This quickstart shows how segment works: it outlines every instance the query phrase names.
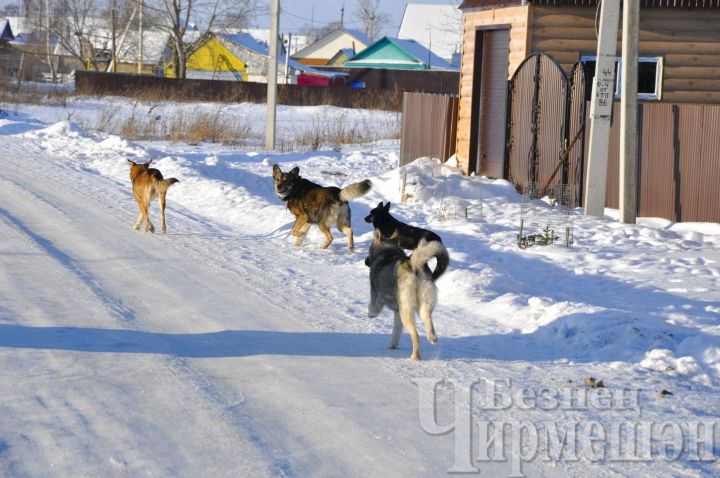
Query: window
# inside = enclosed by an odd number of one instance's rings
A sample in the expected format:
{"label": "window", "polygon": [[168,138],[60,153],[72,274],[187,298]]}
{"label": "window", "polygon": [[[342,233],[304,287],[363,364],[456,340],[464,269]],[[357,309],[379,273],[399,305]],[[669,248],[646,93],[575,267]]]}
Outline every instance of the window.
{"label": "window", "polygon": [[[661,100],[661,91],[663,64],[663,59],[660,57],[639,57],[638,64],[638,99],[653,100]],[[593,78],[595,74],[596,59],[596,55],[582,55],[580,61],[584,64],[586,73],[586,99],[590,100]],[[621,77],[622,73],[621,58],[617,57],[615,61],[616,75],[615,98],[619,100],[621,93]]]}

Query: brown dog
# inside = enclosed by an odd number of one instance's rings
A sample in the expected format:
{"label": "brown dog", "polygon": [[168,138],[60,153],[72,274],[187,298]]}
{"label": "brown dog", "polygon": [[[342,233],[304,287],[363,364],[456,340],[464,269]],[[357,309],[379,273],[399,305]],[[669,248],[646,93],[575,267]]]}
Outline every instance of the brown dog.
{"label": "brown dog", "polygon": [[326,238],[326,242],[320,248],[326,248],[331,244],[333,237],[330,231],[330,227],[335,224],[338,230],[346,235],[350,252],[354,249],[353,234],[351,226],[351,213],[348,201],[359,197],[370,191],[371,183],[368,179],[342,188],[321,186],[300,176],[298,166],[287,172],[283,172],[278,165],[273,165],[273,171],[274,189],[277,197],[286,203],[288,210],[297,218],[290,234],[296,237],[295,246],[302,245],[311,224],[317,224],[319,228]]}
{"label": "brown dog", "polygon": [[134,229],[139,230],[144,219],[145,223],[145,232],[154,232],[155,228],[149,219],[148,211],[151,201],[158,196],[161,210],[161,226],[162,232],[166,232],[165,214],[166,196],[169,186],[180,181],[174,178],[164,179],[160,171],[153,168],[149,168],[152,160],[144,164],[138,164],[128,159],[130,163],[130,178],[132,183],[133,193],[139,207],[140,213],[134,225]]}

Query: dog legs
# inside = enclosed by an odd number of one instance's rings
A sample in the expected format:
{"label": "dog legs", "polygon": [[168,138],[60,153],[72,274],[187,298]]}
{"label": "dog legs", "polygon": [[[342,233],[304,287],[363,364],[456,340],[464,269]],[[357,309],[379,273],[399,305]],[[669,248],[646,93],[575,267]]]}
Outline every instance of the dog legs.
{"label": "dog legs", "polygon": [[394,312],[394,320],[393,329],[389,346],[390,349],[396,349],[398,346],[402,331],[403,325],[402,327],[402,322],[398,311]]}
{"label": "dog legs", "polygon": [[432,304],[426,303],[422,303],[420,307],[419,314],[423,321],[428,341],[433,344],[437,343],[437,337],[435,333],[431,315],[433,310]]}
{"label": "dog legs", "polygon": [[143,220],[143,215],[142,211],[141,211],[138,216],[136,221],[133,227],[136,230],[140,230],[141,225]]}
{"label": "dog legs", "polygon": [[298,246],[302,245],[311,226],[311,225],[307,223],[303,223],[305,224],[294,234],[292,235],[296,235],[295,245]]}
{"label": "dog legs", "polygon": [[306,216],[297,216],[295,222],[291,231],[291,236],[293,236],[298,237],[300,233],[300,230],[307,224],[308,220]]}
{"label": "dog legs", "polygon": [[333,240],[333,237],[327,224],[321,222],[317,225],[326,238],[326,242],[320,246],[321,249],[325,249],[330,246]]}
{"label": "dog legs", "polygon": [[165,213],[166,199],[166,193],[160,193],[159,196],[159,200],[161,212],[161,229],[164,234],[166,231]]}
{"label": "dog legs", "polygon": [[437,290],[435,284],[428,280],[423,282],[419,285],[418,310],[419,314],[423,322],[427,338],[430,343],[435,344],[437,340],[432,320],[432,313],[437,302]]}
{"label": "dog legs", "polygon": [[414,360],[420,360],[420,349],[419,338],[413,315],[414,313],[412,306],[408,304],[404,304],[400,306],[399,313],[402,324],[407,329],[411,336],[413,349],[410,359]]}
{"label": "dog legs", "polygon": [[354,247],[353,232],[352,228],[349,226],[345,226],[342,228],[342,232],[346,235],[348,243],[348,248],[350,252],[354,251]]}

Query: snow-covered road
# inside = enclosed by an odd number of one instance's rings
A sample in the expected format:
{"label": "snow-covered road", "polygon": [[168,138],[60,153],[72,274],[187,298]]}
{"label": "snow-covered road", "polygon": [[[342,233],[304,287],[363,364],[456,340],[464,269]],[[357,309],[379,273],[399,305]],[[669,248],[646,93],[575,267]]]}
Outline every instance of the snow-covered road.
{"label": "snow-covered road", "polygon": [[[367,477],[444,476],[457,459],[471,459],[483,476],[508,476],[517,458],[510,453],[484,460],[479,424],[489,420],[500,425],[519,420],[529,424],[596,423],[608,434],[616,424],[677,422],[687,439],[689,423],[714,422],[712,456],[720,456],[720,238],[718,225],[666,224],[655,219],[634,227],[603,219],[584,219],[576,226],[576,247],[518,249],[515,243],[519,198],[509,183],[453,175],[445,179],[472,195],[483,186],[483,217],[446,223],[436,219],[438,200],[398,205],[397,144],[389,142],[308,152],[261,153],[208,144],[129,143],[122,138],[84,131],[69,121],[46,124],[71,115],[61,110],[27,108],[0,123],[0,476],[328,476]],[[396,351],[386,349],[392,318],[387,311],[373,321],[366,318],[369,289],[364,261],[372,231],[361,217],[380,200],[393,200],[393,212],[406,221],[438,230],[451,252],[451,269],[439,280],[440,301],[434,316],[440,342],[434,347],[422,339],[423,363],[411,362],[407,334]],[[419,388],[412,380],[507,380],[514,392],[550,390],[585,393],[584,377],[603,378],[610,393],[638,392],[636,408],[510,406],[495,410],[485,402],[472,404],[471,448],[457,447],[458,431],[433,436],[423,431],[419,411]],[[301,165],[301,174],[321,183],[344,184],[368,177],[375,183],[372,192],[352,204],[357,253],[348,253],[341,237],[327,250],[317,250],[320,234],[313,228],[305,246],[296,249],[288,235],[293,219],[271,192],[270,165]],[[720,464],[683,455],[672,459],[612,459],[614,438],[603,443],[606,456],[547,458],[550,444],[541,441],[522,469],[526,476],[717,476]],[[129,185],[127,159],[151,159],[165,174],[182,180],[168,194],[168,233],[152,235],[131,230],[137,210]],[[444,425],[463,415],[446,382],[438,386],[437,420]],[[663,437],[653,436],[649,443],[662,448]]]}
{"label": "snow-covered road", "polygon": [[[141,234],[131,229],[129,208],[133,206],[130,193],[101,183],[108,182],[56,164],[41,151],[16,147],[0,140],[6,163],[0,171],[0,317],[0,366],[3,388],[0,400],[0,474],[23,476],[106,476],[113,473],[160,476],[437,476],[449,467],[446,451],[437,459],[438,448],[451,442],[424,435],[417,425],[417,391],[412,383],[386,371],[381,358],[388,337],[372,334],[325,333],[312,328],[280,298],[257,294],[268,281],[282,281],[249,257],[261,257],[262,241],[219,236],[207,225],[173,212],[167,236]],[[222,254],[231,254],[237,261],[217,260]]]}

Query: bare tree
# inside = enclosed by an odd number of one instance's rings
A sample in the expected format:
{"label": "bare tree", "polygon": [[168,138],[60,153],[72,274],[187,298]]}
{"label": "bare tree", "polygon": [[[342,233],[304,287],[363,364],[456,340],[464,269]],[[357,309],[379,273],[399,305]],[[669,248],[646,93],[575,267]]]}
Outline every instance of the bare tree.
{"label": "bare tree", "polygon": [[98,2],[94,0],[55,0],[54,18],[50,21],[49,26],[50,33],[66,53],[74,57],[89,68],[96,69],[93,41],[90,36],[97,28],[105,25],[99,25],[101,12]]}
{"label": "bare tree", "polygon": [[145,7],[149,18],[148,23],[158,29],[165,31],[169,34],[175,78],[186,78],[186,65],[190,44],[204,37],[216,27],[225,28],[231,26],[238,27],[243,25],[249,17],[260,9],[261,0],[146,0]]}
{"label": "bare tree", "polygon": [[389,15],[383,12],[379,11],[380,0],[357,0],[355,6],[353,13],[355,19],[362,24],[363,31],[371,42],[375,40],[381,30],[390,23],[390,19]]}

